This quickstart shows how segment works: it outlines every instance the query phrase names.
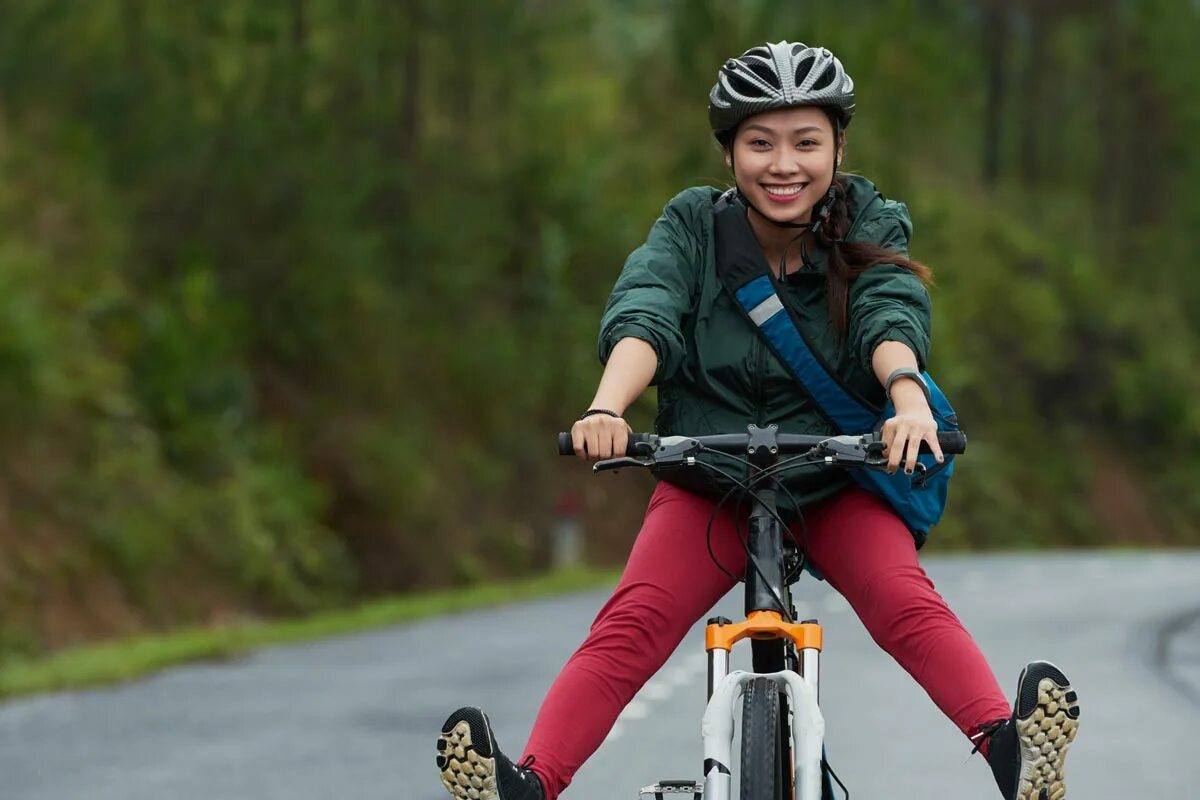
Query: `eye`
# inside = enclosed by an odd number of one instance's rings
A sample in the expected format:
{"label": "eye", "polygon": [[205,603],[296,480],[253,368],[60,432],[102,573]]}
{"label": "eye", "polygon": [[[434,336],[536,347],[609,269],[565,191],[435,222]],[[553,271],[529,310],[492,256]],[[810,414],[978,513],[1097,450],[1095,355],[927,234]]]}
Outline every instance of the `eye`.
{"label": "eye", "polygon": [[750,146],[754,148],[760,148],[769,147],[770,143],[764,139],[760,138],[756,138],[749,142]]}
{"label": "eye", "polygon": [[820,143],[814,139],[803,139],[798,145],[803,148],[807,148],[818,147]]}

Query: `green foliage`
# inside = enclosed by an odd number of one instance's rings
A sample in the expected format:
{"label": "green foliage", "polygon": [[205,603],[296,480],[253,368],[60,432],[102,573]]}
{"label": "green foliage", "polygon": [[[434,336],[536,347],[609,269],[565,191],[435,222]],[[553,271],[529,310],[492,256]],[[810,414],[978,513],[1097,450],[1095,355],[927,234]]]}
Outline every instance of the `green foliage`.
{"label": "green foliage", "polygon": [[[237,658],[257,648],[349,634],[420,619],[613,585],[618,576],[609,570],[579,569],[558,571],[521,581],[491,583],[467,588],[387,598],[336,611],[330,611],[281,622],[249,621],[200,629],[187,629],[84,646],[43,657],[0,657],[0,698],[51,691],[96,686],[131,680],[183,662]],[[0,654],[12,651],[0,646]]]}
{"label": "green foliage", "polygon": [[[849,132],[849,164],[910,205],[916,224],[913,253],[936,270],[934,373],[955,401],[973,442],[934,547],[1072,545],[1129,540],[1197,544],[1197,372],[1200,282],[1188,268],[1197,251],[1200,110],[1191,46],[1200,25],[1194,6],[1169,0],[1056,4],[890,0],[814,3],[573,0],[555,3],[293,0],[285,2],[63,4],[57,0],[0,0],[0,520],[1,649],[62,640],[33,610],[54,580],[115,579],[134,628],[192,622],[241,609],[279,613],[337,603],[359,595],[527,571],[545,563],[545,525],[557,494],[579,477],[551,456],[550,438],[584,406],[598,378],[593,336],[609,287],[663,204],[683,186],[730,180],[708,134],[704,103],[717,63],[759,41],[792,38],[832,47],[856,76],[860,112]],[[1104,506],[1106,480],[1133,487],[1132,512]],[[989,147],[1000,172],[985,181]],[[632,420],[649,426],[647,399]]]}

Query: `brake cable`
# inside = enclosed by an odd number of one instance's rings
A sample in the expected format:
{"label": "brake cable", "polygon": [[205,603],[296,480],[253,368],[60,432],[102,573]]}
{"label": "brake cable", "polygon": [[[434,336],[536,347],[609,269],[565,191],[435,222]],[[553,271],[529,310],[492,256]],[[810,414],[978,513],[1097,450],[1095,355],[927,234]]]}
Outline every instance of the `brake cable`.
{"label": "brake cable", "polygon": [[[706,527],[706,544],[711,558],[718,568],[726,575],[734,580],[738,579],[717,560],[711,544],[712,525],[724,505],[739,488],[743,493],[739,498],[739,506],[746,493],[762,501],[755,493],[753,485],[763,480],[772,479],[779,481],[773,476],[774,469],[766,470],[748,480],[741,480],[716,466],[703,461],[696,461],[696,465],[702,466],[724,477],[735,484],[717,503]],[[782,598],[771,585],[760,565],[749,548],[748,535],[743,539],[740,526],[736,518],[734,518],[735,534],[746,552],[748,564],[752,565],[771,593],[773,598],[783,610],[782,616],[790,623],[794,622]],[[768,508],[770,514],[799,546],[786,523],[776,509]],[[808,461],[808,465],[822,463],[823,459]],[[788,490],[784,489],[794,505],[795,499]],[[804,457],[800,456],[793,461]]]}
{"label": "brake cable", "polygon": [[[736,580],[737,578],[720,563],[712,549],[711,540],[712,526],[720,510],[737,488],[741,489],[734,515],[735,532],[749,554],[748,542],[742,539],[740,526],[742,502],[746,493],[759,499],[754,492],[754,485],[769,480],[786,495],[791,505],[795,510],[802,529],[803,544],[797,539],[790,526],[776,513],[775,517],[782,529],[800,553],[800,569],[804,569],[808,556],[808,526],[800,507],[791,491],[779,477],[785,470],[819,464],[822,459],[811,457],[811,450],[777,463],[744,481],[734,480],[735,486],[718,503],[706,527],[706,543],[711,560],[724,574]],[[713,448],[701,447],[705,451],[724,456],[749,467],[754,466],[747,460]]]}

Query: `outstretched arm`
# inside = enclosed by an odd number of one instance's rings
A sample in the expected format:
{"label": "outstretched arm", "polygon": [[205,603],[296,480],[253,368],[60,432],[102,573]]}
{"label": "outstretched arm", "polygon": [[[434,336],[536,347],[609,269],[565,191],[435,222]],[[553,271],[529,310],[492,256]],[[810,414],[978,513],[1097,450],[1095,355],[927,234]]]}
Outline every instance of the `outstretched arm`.
{"label": "outstretched arm", "polygon": [[594,414],[578,421],[572,427],[572,438],[575,452],[579,457],[592,461],[625,455],[630,428],[623,418],[624,412],[649,385],[658,367],[659,359],[653,347],[645,341],[634,337],[626,337],[619,340],[611,352],[594,398],[588,409],[605,409],[617,413],[617,418],[606,414]]}

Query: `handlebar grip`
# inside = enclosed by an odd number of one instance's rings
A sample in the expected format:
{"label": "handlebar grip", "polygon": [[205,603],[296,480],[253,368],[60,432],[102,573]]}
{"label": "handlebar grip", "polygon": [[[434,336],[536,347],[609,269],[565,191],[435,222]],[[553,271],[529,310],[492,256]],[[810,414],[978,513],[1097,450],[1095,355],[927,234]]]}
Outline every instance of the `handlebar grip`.
{"label": "handlebar grip", "polygon": [[[572,456],[575,454],[571,435],[569,432],[560,432],[558,435],[558,453],[562,456]],[[627,454],[634,454],[639,444],[649,443],[653,434],[647,433],[635,433],[629,433],[627,448]]]}
{"label": "handlebar grip", "polygon": [[961,431],[939,431],[937,435],[939,444],[946,455],[957,455],[965,452],[967,444],[967,436]]}

